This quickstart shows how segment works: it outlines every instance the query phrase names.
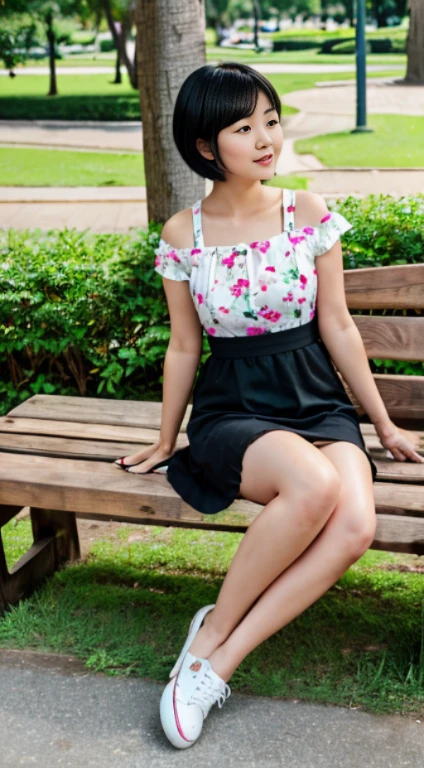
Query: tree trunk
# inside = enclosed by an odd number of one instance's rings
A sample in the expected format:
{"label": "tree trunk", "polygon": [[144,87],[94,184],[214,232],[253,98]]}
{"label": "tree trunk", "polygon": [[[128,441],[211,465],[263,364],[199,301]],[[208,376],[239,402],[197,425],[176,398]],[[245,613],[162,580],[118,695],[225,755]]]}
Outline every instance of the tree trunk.
{"label": "tree trunk", "polygon": [[51,10],[46,13],[45,20],[47,28],[47,37],[49,49],[49,59],[50,81],[48,96],[52,96],[57,95],[56,65],[55,64],[55,35],[53,27],[53,15]]}
{"label": "tree trunk", "polygon": [[204,0],[182,0],[177,4],[172,0],[137,0],[136,13],[137,41],[137,65],[143,132],[143,144],[147,199],[147,220],[162,224],[173,214],[192,205],[197,200],[205,197],[205,180],[191,170],[182,159],[174,144],[172,131],[173,111],[177,94],[183,82],[189,74],[206,63],[205,40],[205,21]]}
{"label": "tree trunk", "polygon": [[120,52],[118,48],[116,51],[115,73],[115,77],[114,84],[121,84],[122,80],[121,73],[120,65],[121,67],[121,61]]}
{"label": "tree trunk", "polygon": [[407,42],[407,69],[405,82],[411,84],[424,84],[424,3],[420,0],[409,0],[408,6],[410,14],[410,21]]}
{"label": "tree trunk", "polygon": [[133,62],[129,58],[126,46],[126,43],[131,26],[131,22],[130,13],[128,16],[122,23],[116,22],[113,17],[110,0],[103,0],[102,4],[109,28],[111,33],[117,50],[120,56],[121,62],[123,62],[127,70],[130,81],[133,88],[137,89],[136,80],[135,67]]}

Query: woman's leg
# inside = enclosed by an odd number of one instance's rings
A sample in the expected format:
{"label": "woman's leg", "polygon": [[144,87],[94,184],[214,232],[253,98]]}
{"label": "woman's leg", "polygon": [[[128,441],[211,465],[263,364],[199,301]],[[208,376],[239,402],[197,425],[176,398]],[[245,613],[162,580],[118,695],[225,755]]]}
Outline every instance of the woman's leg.
{"label": "woman's leg", "polygon": [[214,609],[206,617],[190,648],[191,653],[207,658],[228,637],[265,588],[306,549],[326,523],[336,505],[341,489],[340,478],[332,463],[320,450],[298,435],[289,431],[273,430],[261,436],[248,446],[244,455],[240,491],[243,497],[266,505],[249,526],[228,569]]}
{"label": "woman's leg", "polygon": [[368,460],[363,452],[355,445],[345,442],[336,442],[321,449],[338,470],[342,483],[342,489],[338,503],[329,520],[309,548],[269,586],[230,636],[208,658],[213,670],[227,681],[245,657],[255,648],[301,613],[327,591],[368,548],[374,539],[376,522],[372,475]]}

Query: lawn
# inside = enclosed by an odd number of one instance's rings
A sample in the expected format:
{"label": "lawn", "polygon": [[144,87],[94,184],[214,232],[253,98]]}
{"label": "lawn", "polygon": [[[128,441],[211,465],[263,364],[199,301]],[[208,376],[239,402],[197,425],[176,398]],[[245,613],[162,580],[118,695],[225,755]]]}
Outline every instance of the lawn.
{"label": "lawn", "polygon": [[[219,590],[243,534],[167,527],[120,525],[113,537],[95,540],[86,559],[66,566],[33,595],[0,618],[0,647],[56,652],[81,658],[89,669],[111,675],[138,676],[164,684],[184,641],[191,618],[200,606],[216,602]],[[237,669],[230,682],[233,691],[272,697],[292,698],[357,708],[378,713],[424,714],[424,557],[368,551],[322,598],[251,653]],[[31,543],[30,520],[10,521],[2,530],[9,569]]]}
{"label": "lawn", "polygon": [[337,167],[344,166],[366,168],[380,167],[385,168],[402,167],[407,168],[424,167],[424,152],[422,144],[422,137],[424,133],[424,116],[379,115],[371,114],[367,118],[367,124],[374,132],[353,134],[349,132],[334,133],[296,141],[294,146],[297,153],[312,153],[327,167]]}
{"label": "lawn", "polygon": [[55,187],[68,186],[145,186],[144,163],[143,153],[86,152],[67,150],[20,148],[0,148],[0,186],[51,186]]}
{"label": "lawn", "polygon": [[[0,148],[0,186],[18,186],[29,187],[40,186],[65,187],[88,186],[98,187],[107,186],[145,186],[144,163],[144,153],[92,152],[68,150],[20,148]],[[300,176],[283,176],[277,175],[267,183],[272,186],[286,186],[296,189],[307,189],[307,178]]]}
{"label": "lawn", "polygon": [[[100,75],[62,75],[58,72],[58,84],[59,96],[47,97],[48,83],[48,75],[28,75],[19,73],[16,78],[0,77],[0,119],[122,120],[140,120],[139,93],[130,87],[127,76],[123,74],[123,84],[113,85],[113,73]],[[355,73],[338,72],[334,73],[304,74],[291,74],[271,73],[267,76],[282,97],[284,114],[294,114],[296,110],[284,105],[284,94],[295,90],[313,88],[317,82],[354,79]],[[399,70],[388,70],[384,72],[370,73],[368,78],[399,75]]]}

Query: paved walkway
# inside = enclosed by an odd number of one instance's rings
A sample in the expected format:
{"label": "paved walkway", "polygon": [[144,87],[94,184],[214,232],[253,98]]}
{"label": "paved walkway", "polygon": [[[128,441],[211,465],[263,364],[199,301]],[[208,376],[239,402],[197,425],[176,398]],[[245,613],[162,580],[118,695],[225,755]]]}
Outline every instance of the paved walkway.
{"label": "paved walkway", "polygon": [[184,751],[174,748],[163,733],[159,717],[159,702],[165,685],[139,679],[112,678],[90,672],[74,657],[0,650],[0,723],[1,765],[10,768],[26,765],[54,768],[117,768],[170,768],[174,766],[216,768],[258,768],[263,765],[271,768],[421,768],[424,751],[424,721],[416,717],[376,716],[354,709],[310,704],[295,700],[248,696],[233,692],[220,710],[215,704],[209,714],[198,742]]}
{"label": "paved walkway", "polygon": [[[294,150],[294,143],[297,139],[336,132],[353,130],[355,124],[356,102],[356,86],[351,82],[333,82],[319,84],[316,88],[292,92],[284,97],[286,103],[301,110],[294,115],[285,116],[283,107],[283,148],[277,163],[277,173],[282,175],[297,173],[309,177],[309,190],[330,196],[382,194],[402,195],[424,193],[424,151],[422,169],[385,169],[325,168],[313,154],[297,155]],[[131,227],[147,227],[147,211],[145,187],[135,188],[79,188],[75,189],[35,188],[0,188],[0,227],[32,228],[75,227],[82,230],[88,228],[96,232],[127,232]],[[143,135],[141,122],[121,123],[79,123],[55,121],[0,121],[0,146],[33,146],[87,150],[139,152],[143,147]],[[398,114],[424,115],[424,86],[400,86],[394,78],[379,78],[367,81],[367,110],[369,114]],[[205,194],[209,192],[212,183],[206,181]]]}
{"label": "paved walkway", "polygon": [[[108,232],[125,233],[135,227],[147,228],[146,187],[110,187],[48,188],[0,187],[0,228],[30,229],[39,227],[44,230],[56,228],[75,228],[81,230],[89,229],[94,232]],[[298,172],[310,179],[309,189],[329,198],[346,196],[352,194],[359,195],[380,194],[406,195],[424,191],[424,170],[411,170],[395,172],[391,170],[351,170],[335,171],[328,169],[306,170]],[[205,184],[205,196],[211,190],[211,182]]]}
{"label": "paved walkway", "polygon": [[[252,66],[259,71],[266,73],[297,73],[310,74],[340,72],[354,72],[356,68],[354,64],[302,64],[274,63],[252,64]],[[115,66],[88,66],[74,67],[59,66],[57,70],[58,75],[73,75],[104,74],[115,73]],[[384,64],[368,64],[366,68],[368,72],[373,72],[393,70],[398,70],[403,71],[407,68],[405,64],[396,64],[386,63]],[[14,69],[18,77],[20,74],[29,75],[49,75],[49,67],[40,66],[38,67],[23,67]],[[230,59],[232,51],[229,49],[222,48],[223,53],[221,58]],[[0,76],[9,76],[9,71],[2,69],[0,72]],[[121,70],[124,75],[127,71],[122,66]]]}

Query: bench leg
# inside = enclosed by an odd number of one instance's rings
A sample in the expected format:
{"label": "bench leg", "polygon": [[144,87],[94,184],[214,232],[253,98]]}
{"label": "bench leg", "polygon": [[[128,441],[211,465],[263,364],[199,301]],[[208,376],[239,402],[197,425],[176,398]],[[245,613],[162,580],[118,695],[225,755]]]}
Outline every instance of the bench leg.
{"label": "bench leg", "polygon": [[56,510],[48,510],[32,507],[30,509],[33,535],[33,544],[9,572],[7,566],[1,535],[1,527],[21,511],[20,507],[0,505],[0,614],[4,612],[8,606],[17,604],[20,600],[31,595],[40,585],[43,580],[52,574],[68,561],[80,558],[80,550],[78,532],[75,514]]}

